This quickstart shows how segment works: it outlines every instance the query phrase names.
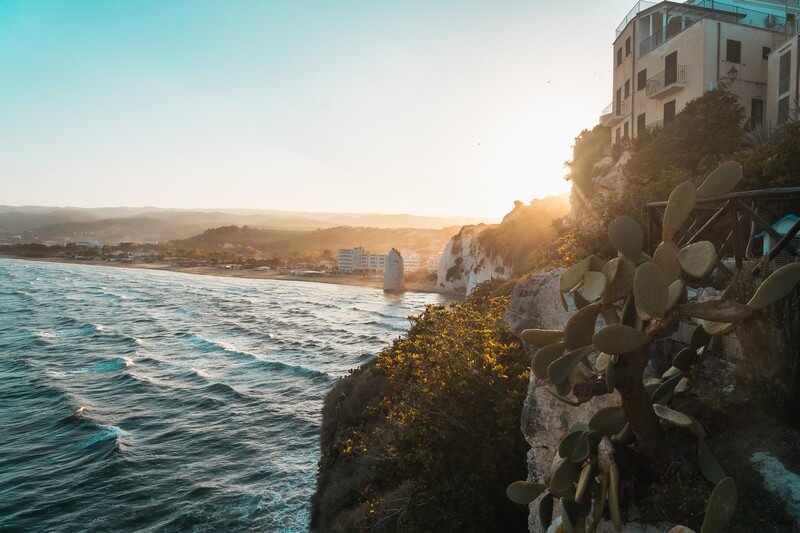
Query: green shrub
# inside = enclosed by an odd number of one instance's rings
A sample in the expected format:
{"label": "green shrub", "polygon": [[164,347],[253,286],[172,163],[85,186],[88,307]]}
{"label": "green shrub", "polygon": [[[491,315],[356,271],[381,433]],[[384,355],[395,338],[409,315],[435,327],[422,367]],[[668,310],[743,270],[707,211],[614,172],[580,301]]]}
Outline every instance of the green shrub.
{"label": "green shrub", "polygon": [[658,179],[666,169],[683,171],[685,175],[692,178],[711,168],[741,147],[743,131],[741,125],[744,118],[744,112],[737,97],[722,88],[709,92],[687,103],[683,110],[659,133],[653,136],[652,140],[635,152],[627,166],[626,171],[638,180]]}
{"label": "green shrub", "polygon": [[573,160],[566,163],[570,170],[569,178],[581,193],[589,195],[592,191],[591,172],[594,165],[601,159],[611,153],[611,129],[598,125],[591,130],[583,130],[575,139],[573,147]]}
{"label": "green shrub", "polygon": [[527,474],[525,457],[527,448],[519,428],[519,418],[527,389],[529,360],[522,345],[502,319],[509,298],[493,296],[495,285],[480,286],[477,296],[462,304],[429,307],[423,315],[413,319],[409,332],[377,356],[376,360],[341,381],[327,397],[323,411],[322,456],[312,514],[313,530],[508,531],[525,530],[528,512],[505,499],[505,485]]}

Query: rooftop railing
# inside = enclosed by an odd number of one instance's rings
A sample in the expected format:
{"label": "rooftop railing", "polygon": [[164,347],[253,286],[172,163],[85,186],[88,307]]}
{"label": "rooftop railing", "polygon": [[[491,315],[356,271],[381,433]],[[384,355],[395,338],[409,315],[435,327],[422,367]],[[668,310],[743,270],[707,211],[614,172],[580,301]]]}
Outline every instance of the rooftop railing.
{"label": "rooftop railing", "polygon": [[786,17],[768,12],[755,9],[745,8],[724,1],[712,0],[690,0],[687,4],[703,8],[730,13],[738,15],[740,24],[758,27],[768,29],[774,29],[786,23]]}
{"label": "rooftop railing", "polygon": [[617,38],[629,23],[635,18],[638,13],[644,10],[656,5],[661,2],[639,0],[633,7],[617,28],[616,33]]}

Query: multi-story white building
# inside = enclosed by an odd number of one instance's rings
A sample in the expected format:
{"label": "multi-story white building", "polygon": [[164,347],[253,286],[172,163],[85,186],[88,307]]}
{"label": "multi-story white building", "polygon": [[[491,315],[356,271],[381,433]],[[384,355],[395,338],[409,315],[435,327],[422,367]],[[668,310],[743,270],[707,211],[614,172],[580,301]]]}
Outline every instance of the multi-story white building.
{"label": "multi-story white building", "polygon": [[[613,102],[601,115],[601,124],[612,129],[613,142],[634,138],[643,131],[668,124],[687,102],[723,85],[740,99],[750,126],[773,118],[777,123],[779,102],[784,110],[788,109],[785,97],[797,93],[797,69],[790,58],[797,57],[797,15],[800,11],[798,0],[690,0],[685,3],[639,1],[617,28],[613,51]],[[778,53],[777,46],[788,47],[795,52],[788,60]],[[781,77],[778,72],[781,67],[788,73]]]}
{"label": "multi-story white building", "polygon": [[338,271],[343,272],[351,273],[354,272],[383,272],[385,265],[386,254],[373,254],[360,246],[352,249],[339,249],[337,254],[338,264]]}
{"label": "multi-story white building", "polygon": [[[351,249],[338,249],[338,271],[350,273],[354,272],[368,272],[381,273],[385,270],[386,258],[386,254],[375,254],[370,252],[359,246]],[[403,262],[405,272],[413,272],[419,270],[435,270],[438,264],[437,260],[409,251],[403,251],[401,255]]]}

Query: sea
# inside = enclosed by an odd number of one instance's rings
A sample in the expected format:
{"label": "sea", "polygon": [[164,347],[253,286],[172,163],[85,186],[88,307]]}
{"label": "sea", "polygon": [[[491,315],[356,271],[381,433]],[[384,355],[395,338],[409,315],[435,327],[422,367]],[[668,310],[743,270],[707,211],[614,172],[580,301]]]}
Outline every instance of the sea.
{"label": "sea", "polygon": [[419,314],[429,304],[443,303],[443,296],[419,293],[389,294],[370,288],[303,282],[215,277],[163,271],[0,259],[0,530],[41,531],[307,531],[318,460],[322,401],[341,376],[368,361],[407,329],[409,315]]}

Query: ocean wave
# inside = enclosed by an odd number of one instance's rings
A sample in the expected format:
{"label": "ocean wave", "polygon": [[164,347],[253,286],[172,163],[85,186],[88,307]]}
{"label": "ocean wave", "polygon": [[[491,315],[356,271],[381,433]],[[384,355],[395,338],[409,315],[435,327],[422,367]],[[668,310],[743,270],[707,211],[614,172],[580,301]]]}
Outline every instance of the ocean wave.
{"label": "ocean wave", "polygon": [[299,365],[291,364],[278,361],[259,359],[252,364],[268,369],[288,373],[295,376],[299,376],[307,378],[321,378],[328,380],[332,377],[325,372]]}
{"label": "ocean wave", "polygon": [[82,449],[85,449],[102,442],[111,441],[117,442],[124,437],[129,437],[130,433],[116,426],[110,425],[102,426],[102,430],[96,433],[90,437],[80,442],[77,446]]}
{"label": "ocean wave", "polygon": [[111,372],[115,372],[134,365],[134,363],[129,357],[116,357],[107,361],[97,363],[88,368],[88,372],[96,373]]}
{"label": "ocean wave", "polygon": [[205,387],[203,390],[210,393],[217,393],[232,396],[241,401],[250,401],[254,399],[251,396],[238,390],[232,386],[225,383],[215,382]]}
{"label": "ocean wave", "polygon": [[[34,264],[0,259],[0,276],[8,282],[0,291],[0,309],[8,313],[10,327],[0,332],[0,374],[0,420],[7,421],[11,437],[0,450],[0,494],[7,495],[0,511],[0,529],[31,530],[152,530],[175,529],[306,531],[309,520],[309,501],[314,488],[323,397],[334,381],[372,357],[379,347],[390,342],[408,315],[427,302],[421,297],[387,302],[379,291],[354,289],[335,296],[294,283],[215,279],[180,274],[73,265]],[[29,292],[36,306],[11,291]],[[8,279],[8,272],[17,273],[21,279]]]}

